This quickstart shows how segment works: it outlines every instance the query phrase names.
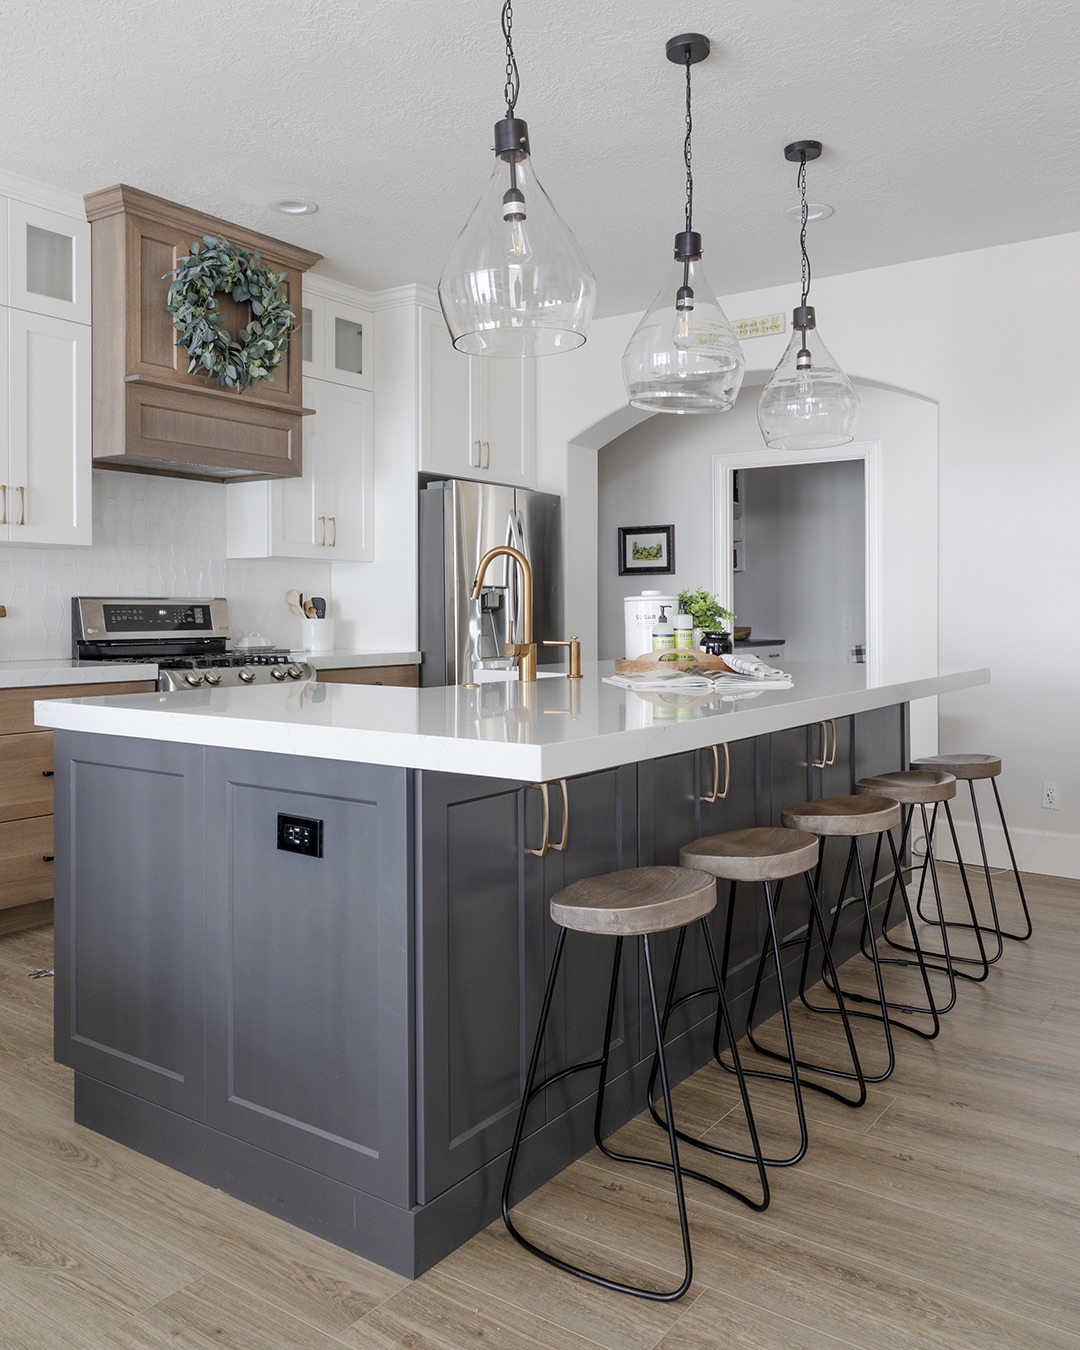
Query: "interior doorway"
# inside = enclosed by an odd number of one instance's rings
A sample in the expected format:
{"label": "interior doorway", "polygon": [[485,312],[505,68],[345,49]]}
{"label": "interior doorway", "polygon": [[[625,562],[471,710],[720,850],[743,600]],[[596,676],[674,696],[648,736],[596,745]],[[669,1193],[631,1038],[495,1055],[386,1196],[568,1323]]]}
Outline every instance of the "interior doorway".
{"label": "interior doorway", "polygon": [[870,442],[797,455],[757,451],[713,456],[714,588],[726,606],[736,612],[738,624],[752,626],[752,636],[785,641],[785,661],[830,661],[877,658],[881,644],[879,571],[882,527],[878,489],[879,443]]}

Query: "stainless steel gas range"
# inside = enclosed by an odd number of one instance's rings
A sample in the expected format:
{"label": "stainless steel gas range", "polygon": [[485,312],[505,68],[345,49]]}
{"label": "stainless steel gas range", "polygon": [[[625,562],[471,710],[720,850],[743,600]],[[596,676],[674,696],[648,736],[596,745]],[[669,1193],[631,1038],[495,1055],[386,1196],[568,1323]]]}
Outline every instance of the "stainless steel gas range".
{"label": "stainless steel gas range", "polygon": [[72,601],[72,656],[80,661],[155,662],[159,670],[157,688],[164,691],[187,689],[240,687],[298,682],[315,678],[312,665],[291,660],[288,650],[267,646],[239,648],[229,647],[231,635],[227,601],[222,598],[74,597]]}

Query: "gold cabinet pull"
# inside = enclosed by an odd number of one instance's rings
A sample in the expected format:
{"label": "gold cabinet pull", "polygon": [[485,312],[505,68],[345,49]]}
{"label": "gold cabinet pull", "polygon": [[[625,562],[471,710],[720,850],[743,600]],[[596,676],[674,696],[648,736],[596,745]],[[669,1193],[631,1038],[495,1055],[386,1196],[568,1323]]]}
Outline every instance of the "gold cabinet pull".
{"label": "gold cabinet pull", "polygon": [[470,467],[482,468],[482,446],[480,440],[473,440],[471,443],[472,449],[470,455]]}
{"label": "gold cabinet pull", "polygon": [[812,762],[812,767],[822,768],[826,767],[827,763],[828,734],[826,723],[822,721],[816,724],[821,729],[821,749],[820,758],[815,758]]}
{"label": "gold cabinet pull", "polygon": [[326,547],[326,518],[323,514],[317,517],[320,527],[320,536],[318,542],[318,546],[322,547]]}
{"label": "gold cabinet pull", "polygon": [[831,766],[836,763],[837,753],[837,733],[835,720],[830,719],[829,725],[832,727],[832,749],[831,754],[826,761],[826,766]]}
{"label": "gold cabinet pull", "polygon": [[551,845],[552,851],[565,851],[568,843],[569,825],[568,788],[566,779],[561,777],[558,781],[562,800],[563,824],[562,837],[560,841]]}
{"label": "gold cabinet pull", "polygon": [[336,547],[336,516],[332,515],[329,518],[332,528],[332,537],[329,547]]}
{"label": "gold cabinet pull", "polygon": [[[713,761],[713,782],[712,791],[701,798],[702,802],[711,803],[727,799],[730,787],[730,752],[727,742],[720,745],[714,745],[710,747]],[[723,749],[725,762],[723,791],[720,790],[720,774],[719,749]]]}
{"label": "gold cabinet pull", "polygon": [[483,441],[483,446],[484,454],[482,467],[489,470],[491,466],[490,441]]}
{"label": "gold cabinet pull", "polygon": [[17,489],[20,495],[20,503],[19,518],[16,524],[22,526],[26,524],[25,516],[26,500],[26,491],[25,486],[19,485]]}
{"label": "gold cabinet pull", "polygon": [[549,850],[550,842],[550,805],[548,789],[547,782],[530,785],[541,792],[542,816],[542,840],[540,848],[526,848],[525,853],[543,858]]}
{"label": "gold cabinet pull", "polygon": [[0,514],[0,525],[7,525],[7,500],[8,488],[6,484],[0,484]]}

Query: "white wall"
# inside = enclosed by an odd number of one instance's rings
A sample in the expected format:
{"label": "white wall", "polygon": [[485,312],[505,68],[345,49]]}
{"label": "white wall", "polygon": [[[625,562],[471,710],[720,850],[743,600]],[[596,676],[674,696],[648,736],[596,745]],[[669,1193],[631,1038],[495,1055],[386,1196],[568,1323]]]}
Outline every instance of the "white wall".
{"label": "white wall", "polygon": [[[1080,877],[1080,712],[1075,704],[1080,647],[1074,597],[1078,574],[1074,548],[1076,502],[1080,501],[1080,458],[1076,450],[1075,296],[1080,292],[1080,234],[1071,234],[816,280],[813,295],[825,341],[849,375],[916,394],[940,406],[939,649],[943,665],[991,665],[992,684],[940,700],[941,748],[986,751],[1003,757],[1001,788],[1022,865],[1039,872]],[[544,487],[566,493],[570,623],[584,637],[595,633],[596,503],[588,487],[588,454],[641,419],[626,408],[618,362],[637,315],[597,322],[584,349],[538,365],[539,443],[547,454]],[[732,319],[770,313],[794,303],[790,286],[726,297],[722,303]],[[783,337],[756,339],[746,350],[755,369],[770,370],[783,352]],[[1043,779],[1062,784],[1062,810],[1046,814],[1039,807]],[[924,483],[906,483],[915,525]],[[903,594],[904,579],[891,570],[882,583],[891,594]],[[995,860],[1006,858],[997,830],[989,830]]]}

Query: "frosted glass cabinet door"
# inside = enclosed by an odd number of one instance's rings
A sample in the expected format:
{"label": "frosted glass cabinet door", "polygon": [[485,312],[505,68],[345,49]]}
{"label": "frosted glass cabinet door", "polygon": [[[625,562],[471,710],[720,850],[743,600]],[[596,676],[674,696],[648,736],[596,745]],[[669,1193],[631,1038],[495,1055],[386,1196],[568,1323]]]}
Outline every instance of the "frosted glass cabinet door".
{"label": "frosted glass cabinet door", "polygon": [[8,313],[8,380],[9,402],[6,489],[6,524],[0,537],[26,544],[89,545],[92,541],[91,466],[91,329],[87,326],[10,309]]}
{"label": "frosted glass cabinet door", "polygon": [[7,203],[8,227],[8,304],[14,308],[86,324],[91,322],[90,291],[90,228],[87,222],[10,199]]}

